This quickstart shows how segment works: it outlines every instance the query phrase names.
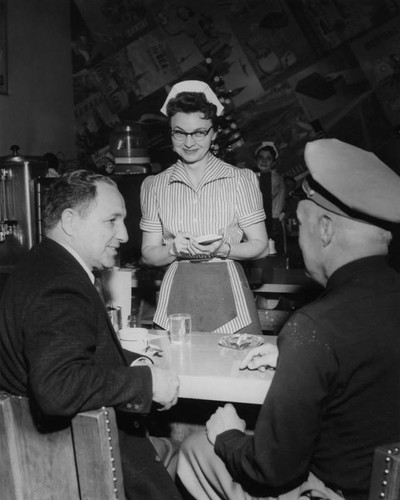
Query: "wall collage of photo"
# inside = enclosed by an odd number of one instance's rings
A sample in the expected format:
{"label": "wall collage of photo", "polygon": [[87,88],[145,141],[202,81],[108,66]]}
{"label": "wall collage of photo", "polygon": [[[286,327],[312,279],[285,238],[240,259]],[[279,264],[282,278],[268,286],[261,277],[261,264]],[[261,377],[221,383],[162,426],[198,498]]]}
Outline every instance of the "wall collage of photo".
{"label": "wall collage of photo", "polygon": [[279,169],[283,175],[297,176],[304,172],[302,153],[305,142],[316,137],[335,137],[373,151],[380,148],[400,127],[400,0],[84,0],[71,0],[73,76],[78,155],[82,161],[89,161],[100,171],[104,168],[110,135],[115,125],[128,120],[140,123],[147,135],[151,160],[165,168],[171,163],[171,147],[166,118],[159,111],[168,91],[175,82],[185,79],[200,79],[210,84],[226,107],[219,136],[220,156],[236,166],[254,168],[254,149],[264,140],[274,140],[281,153]]}

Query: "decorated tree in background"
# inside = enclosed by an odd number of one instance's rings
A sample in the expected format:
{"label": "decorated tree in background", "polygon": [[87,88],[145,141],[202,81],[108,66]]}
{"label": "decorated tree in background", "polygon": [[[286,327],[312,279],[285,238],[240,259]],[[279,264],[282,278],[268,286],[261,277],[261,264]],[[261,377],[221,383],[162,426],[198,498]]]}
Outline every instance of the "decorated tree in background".
{"label": "decorated tree in background", "polygon": [[234,149],[244,145],[244,141],[241,134],[235,118],[235,107],[233,103],[233,99],[238,93],[242,91],[242,88],[231,90],[227,88],[223,77],[217,74],[213,67],[211,58],[207,58],[206,61],[208,67],[210,78],[208,83],[213,90],[224,107],[224,111],[219,120],[219,130],[216,138],[213,143],[212,148],[214,155],[229,163],[233,155]]}

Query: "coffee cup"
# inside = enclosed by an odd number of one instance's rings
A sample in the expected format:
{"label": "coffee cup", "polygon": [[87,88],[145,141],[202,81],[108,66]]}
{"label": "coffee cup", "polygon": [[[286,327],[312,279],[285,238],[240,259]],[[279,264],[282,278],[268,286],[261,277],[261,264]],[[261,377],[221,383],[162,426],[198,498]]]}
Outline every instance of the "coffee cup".
{"label": "coffee cup", "polygon": [[121,345],[123,348],[129,351],[144,354],[148,345],[148,330],[144,328],[135,327],[133,328],[124,328],[119,330],[119,337]]}

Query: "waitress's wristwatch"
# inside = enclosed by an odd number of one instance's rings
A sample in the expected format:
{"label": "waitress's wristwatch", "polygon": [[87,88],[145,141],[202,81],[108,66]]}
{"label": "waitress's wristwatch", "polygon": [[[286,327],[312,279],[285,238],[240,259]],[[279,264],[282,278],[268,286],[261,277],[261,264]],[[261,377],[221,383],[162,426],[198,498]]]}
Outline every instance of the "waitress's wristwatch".
{"label": "waitress's wristwatch", "polygon": [[224,244],[228,246],[227,250],[223,251],[223,250],[218,252],[216,256],[223,260],[226,260],[229,256],[231,251],[231,247],[230,243],[226,242]]}

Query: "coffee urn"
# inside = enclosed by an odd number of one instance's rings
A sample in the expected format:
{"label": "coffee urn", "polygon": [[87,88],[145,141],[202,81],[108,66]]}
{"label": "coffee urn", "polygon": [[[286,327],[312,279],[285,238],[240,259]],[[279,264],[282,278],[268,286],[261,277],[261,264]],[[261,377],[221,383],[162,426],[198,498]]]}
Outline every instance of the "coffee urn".
{"label": "coffee urn", "polygon": [[148,149],[148,140],[147,135],[139,123],[130,121],[126,121],[115,126],[113,131],[110,136],[110,158],[114,158],[113,174],[128,174],[151,173],[151,168],[150,159]]}
{"label": "coffee urn", "polygon": [[41,157],[24,157],[19,154],[19,146],[11,146],[12,155],[0,157],[0,273],[9,271],[22,255],[30,249],[37,241],[37,229],[35,209],[35,179],[41,176],[46,176],[48,169],[47,162]]}

